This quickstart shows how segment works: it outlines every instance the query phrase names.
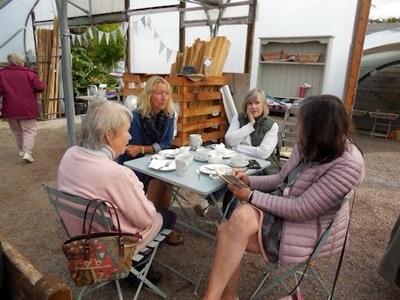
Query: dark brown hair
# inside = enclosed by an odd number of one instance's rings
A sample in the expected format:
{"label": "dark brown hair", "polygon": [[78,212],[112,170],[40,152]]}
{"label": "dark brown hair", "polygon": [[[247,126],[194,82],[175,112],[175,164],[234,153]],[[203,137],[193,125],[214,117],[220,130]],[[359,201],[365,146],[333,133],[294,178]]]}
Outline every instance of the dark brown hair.
{"label": "dark brown hair", "polygon": [[300,105],[298,117],[299,135],[300,144],[303,149],[303,153],[309,163],[312,162],[327,163],[342,155],[345,149],[346,140],[348,140],[357,146],[353,138],[353,127],[351,118],[342,101],[337,97],[333,95],[318,95],[316,96],[310,96],[302,100]]}

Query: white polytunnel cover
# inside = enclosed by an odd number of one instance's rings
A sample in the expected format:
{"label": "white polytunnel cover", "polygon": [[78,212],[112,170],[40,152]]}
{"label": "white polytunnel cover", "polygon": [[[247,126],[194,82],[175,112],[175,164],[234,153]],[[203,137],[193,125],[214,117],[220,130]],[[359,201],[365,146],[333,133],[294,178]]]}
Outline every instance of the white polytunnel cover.
{"label": "white polytunnel cover", "polygon": [[0,32],[1,30],[0,39],[0,61],[5,62],[8,53],[13,52],[18,52],[27,54],[28,61],[36,61],[35,52],[35,44],[33,35],[31,13],[35,5],[38,1],[31,0],[19,1],[4,0],[6,1],[0,1]]}
{"label": "white polytunnel cover", "polygon": [[396,64],[400,63],[400,27],[397,28],[369,34],[365,37],[363,52],[363,55],[361,61],[360,73],[359,78],[361,79],[366,77],[369,73],[374,72],[384,67],[392,64]]}

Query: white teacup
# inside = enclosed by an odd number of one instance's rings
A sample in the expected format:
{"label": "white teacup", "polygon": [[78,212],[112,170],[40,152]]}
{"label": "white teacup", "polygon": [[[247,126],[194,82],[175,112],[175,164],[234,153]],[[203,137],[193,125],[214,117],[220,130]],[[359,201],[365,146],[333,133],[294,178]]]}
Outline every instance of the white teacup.
{"label": "white teacup", "polygon": [[189,154],[178,154],[175,158],[176,168],[176,172],[178,176],[184,176],[188,174],[189,168],[190,165],[193,159],[193,156]]}
{"label": "white teacup", "polygon": [[196,153],[195,155],[197,159],[202,161],[206,161],[208,160],[208,156],[210,153],[212,151],[206,148],[198,148],[197,150],[196,148]]}
{"label": "white teacup", "polygon": [[248,161],[246,155],[240,153],[236,153],[231,156],[231,160],[232,164],[237,166],[241,166],[245,165]]}
{"label": "white teacup", "polygon": [[183,146],[179,148],[179,150],[178,154],[189,154],[189,152],[191,148],[190,146]]}
{"label": "white teacup", "polygon": [[196,149],[202,145],[202,143],[203,143],[201,134],[190,134],[189,139],[190,137],[190,145],[191,147]]}
{"label": "white teacup", "polygon": [[208,163],[212,164],[216,164],[220,163],[223,159],[223,158],[222,154],[221,154],[216,151],[211,151],[208,155]]}

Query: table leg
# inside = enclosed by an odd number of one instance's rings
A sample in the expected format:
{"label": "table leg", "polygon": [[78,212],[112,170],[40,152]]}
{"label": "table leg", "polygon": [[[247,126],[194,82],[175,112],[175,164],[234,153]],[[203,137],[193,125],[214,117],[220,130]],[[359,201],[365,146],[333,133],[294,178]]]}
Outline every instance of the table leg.
{"label": "table leg", "polygon": [[[197,233],[205,237],[210,239],[214,239],[214,235],[199,228],[195,223],[192,216],[190,216],[186,209],[182,204],[181,200],[185,201],[187,203],[192,206],[194,205],[183,195],[178,191],[180,191],[180,187],[174,187],[170,185],[166,185],[172,196],[171,206],[175,201],[181,209],[184,214],[185,218],[188,221],[177,220],[177,223],[192,231]],[[218,223],[214,222],[217,227]],[[209,220],[213,222],[210,218]]]}

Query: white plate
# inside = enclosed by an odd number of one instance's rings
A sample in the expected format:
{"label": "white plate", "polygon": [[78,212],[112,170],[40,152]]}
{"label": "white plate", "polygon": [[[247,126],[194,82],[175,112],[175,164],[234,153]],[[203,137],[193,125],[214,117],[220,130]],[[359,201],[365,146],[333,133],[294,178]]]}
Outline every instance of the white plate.
{"label": "white plate", "polygon": [[166,149],[159,151],[158,154],[164,157],[169,158],[175,158],[179,151],[179,149]]}
{"label": "white plate", "polygon": [[209,159],[204,159],[199,157],[195,155],[193,156],[194,160],[201,162],[207,162],[208,160]]}
{"label": "white plate", "polygon": [[207,165],[203,165],[199,168],[202,173],[214,175],[215,174],[217,174],[215,170],[217,168],[226,173],[226,172],[230,172],[232,169],[232,168],[224,164],[205,164]]}
{"label": "white plate", "polygon": [[230,161],[229,160],[228,165],[232,167],[239,168],[248,166],[249,162],[247,160],[244,164],[238,165],[234,164],[234,163]]}

